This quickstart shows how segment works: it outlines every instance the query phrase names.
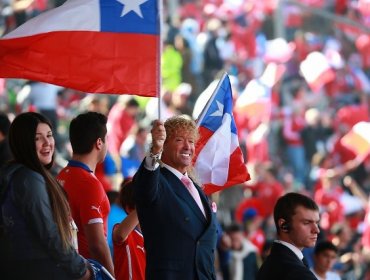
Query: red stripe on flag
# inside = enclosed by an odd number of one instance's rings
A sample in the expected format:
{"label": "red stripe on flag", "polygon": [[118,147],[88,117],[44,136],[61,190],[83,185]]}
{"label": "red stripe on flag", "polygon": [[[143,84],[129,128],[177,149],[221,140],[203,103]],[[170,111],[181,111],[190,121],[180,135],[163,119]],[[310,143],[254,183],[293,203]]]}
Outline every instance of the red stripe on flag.
{"label": "red stripe on flag", "polygon": [[[204,127],[200,126],[198,129],[198,130],[200,137],[196,143],[195,151],[201,151],[208,141],[209,139],[213,134],[214,133],[210,130]],[[193,163],[195,163],[197,159],[199,153],[195,153],[193,159]]]}
{"label": "red stripe on flag", "polygon": [[[243,155],[241,150],[239,147],[231,154],[230,158],[229,171],[227,183],[223,186],[219,186],[211,184],[204,184],[204,192],[208,195],[218,191],[220,191],[233,186],[240,184],[240,182],[245,182],[251,179],[246,166],[244,163]],[[239,165],[235,165],[235,163],[240,163]]]}
{"label": "red stripe on flag", "polygon": [[158,77],[159,54],[152,49],[158,49],[159,36],[142,34],[117,33],[82,31],[61,31],[41,34],[26,37],[0,40],[0,77],[9,78],[21,78],[46,82],[87,92],[123,94],[134,94],[144,96],[155,96],[158,88]]}
{"label": "red stripe on flag", "polygon": [[[225,189],[236,185],[246,181],[250,180],[250,176],[247,170],[247,168],[244,162],[243,154],[239,146],[230,156],[229,172],[228,177],[227,183],[223,186],[219,186],[212,184],[203,184],[204,192],[208,195]],[[208,129],[204,127],[200,126],[198,129],[201,136],[196,145],[196,150],[201,151],[208,141],[213,134],[213,132]],[[193,162],[196,162],[199,153],[196,153],[193,159]]]}

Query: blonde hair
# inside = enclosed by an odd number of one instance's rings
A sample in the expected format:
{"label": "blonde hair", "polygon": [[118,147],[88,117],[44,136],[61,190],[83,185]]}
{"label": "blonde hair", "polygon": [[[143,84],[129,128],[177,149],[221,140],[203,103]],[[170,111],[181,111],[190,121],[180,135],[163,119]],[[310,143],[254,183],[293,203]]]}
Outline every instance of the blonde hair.
{"label": "blonde hair", "polygon": [[199,138],[199,133],[195,122],[191,119],[182,115],[178,116],[175,116],[170,118],[166,120],[164,124],[166,131],[167,139],[171,138],[174,135],[179,131],[185,131],[191,134],[196,142]]}

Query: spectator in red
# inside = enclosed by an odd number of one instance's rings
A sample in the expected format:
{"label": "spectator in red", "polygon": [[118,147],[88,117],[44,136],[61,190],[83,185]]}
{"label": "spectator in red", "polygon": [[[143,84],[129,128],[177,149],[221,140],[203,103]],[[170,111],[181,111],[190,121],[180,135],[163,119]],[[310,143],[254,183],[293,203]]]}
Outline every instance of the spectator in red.
{"label": "spectator in red", "polygon": [[314,196],[314,200],[319,206],[322,211],[321,222],[321,227],[325,230],[330,230],[334,224],[339,223],[344,221],[344,207],[341,201],[341,197],[343,193],[343,190],[340,185],[338,180],[339,178],[335,175],[331,169],[322,174],[321,181],[321,188],[315,191]]}
{"label": "spectator in red", "polygon": [[124,95],[119,97],[117,101],[113,106],[110,111],[108,115],[107,130],[108,128],[108,151],[113,158],[116,164],[117,170],[120,170],[121,163],[120,160],[120,149],[123,142],[129,134],[131,130],[136,124],[136,117],[139,111],[139,103],[131,96]]}
{"label": "spectator in red", "polygon": [[264,204],[264,208],[260,210],[262,210],[260,214],[264,217],[268,217],[273,213],[273,209],[278,198],[284,194],[284,189],[281,183],[277,179],[277,169],[270,163],[263,163],[260,166],[259,172],[258,170],[259,177],[256,184],[250,187],[255,197],[257,197],[262,200]]}
{"label": "spectator in red", "polygon": [[302,184],[305,184],[306,166],[305,151],[301,137],[301,133],[305,126],[305,120],[303,114],[303,106],[296,103],[293,107],[292,112],[288,112],[284,115],[283,126],[283,138],[286,145],[285,150],[287,158],[288,164],[292,170],[295,180]]}

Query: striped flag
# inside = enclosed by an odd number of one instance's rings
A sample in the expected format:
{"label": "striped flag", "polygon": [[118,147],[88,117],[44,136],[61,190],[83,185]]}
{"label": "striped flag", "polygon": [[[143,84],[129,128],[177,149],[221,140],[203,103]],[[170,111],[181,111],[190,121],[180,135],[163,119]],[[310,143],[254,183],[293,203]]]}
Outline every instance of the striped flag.
{"label": "striped flag", "polygon": [[249,180],[250,176],[247,170],[239,144],[237,134],[237,130],[232,112],[233,103],[232,102],[232,94],[230,82],[228,75],[224,74],[217,86],[214,92],[197,121],[200,134],[200,138],[197,143],[196,148],[196,154],[194,158],[194,166],[197,174],[203,186],[206,194],[210,194]]}
{"label": "striped flag", "polygon": [[156,96],[159,86],[159,49],[160,37],[159,10],[157,0],[69,0],[62,5],[35,17],[0,39],[0,77],[7,78],[22,78],[50,83],[87,92],[101,93],[132,94],[144,96]]}

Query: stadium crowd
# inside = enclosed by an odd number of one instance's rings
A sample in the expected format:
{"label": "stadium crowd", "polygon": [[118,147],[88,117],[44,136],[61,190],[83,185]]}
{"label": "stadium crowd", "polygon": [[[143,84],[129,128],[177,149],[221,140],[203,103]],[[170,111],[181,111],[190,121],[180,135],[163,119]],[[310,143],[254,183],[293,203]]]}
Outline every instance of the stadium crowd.
{"label": "stadium crowd", "polygon": [[[309,195],[320,206],[320,241],[330,241],[337,247],[337,255],[330,269],[338,273],[342,279],[370,279],[370,159],[368,155],[370,150],[368,98],[370,91],[370,32],[365,30],[370,26],[370,10],[364,1],[335,0],[329,1],[311,0],[293,1],[181,0],[176,8],[176,16],[169,16],[168,1],[164,3],[165,21],[163,33],[162,71],[163,85],[160,102],[155,98],[140,97],[131,95],[92,94],[38,82],[13,79],[0,79],[0,110],[3,115],[0,120],[0,164],[10,157],[5,144],[9,123],[17,114],[27,111],[37,111],[48,117],[55,129],[57,156],[54,168],[55,175],[65,167],[72,154],[67,131],[71,120],[81,112],[96,111],[108,117],[108,153],[103,163],[97,166],[96,175],[103,184],[112,205],[117,205],[118,211],[112,211],[108,227],[112,230],[114,220],[119,221],[126,215],[118,207],[117,197],[122,181],[133,176],[148,150],[150,124],[158,117],[158,105],[163,120],[175,115],[185,114],[196,119],[224,70],[229,74],[232,84],[234,103],[234,116],[237,125],[239,140],[251,178],[248,182],[211,194],[218,205],[217,216],[223,231],[218,244],[217,265],[219,279],[255,279],[257,269],[265,257],[276,233],[272,215],[274,204],[281,195],[293,191]],[[5,34],[29,18],[47,9],[62,4],[57,1],[1,0],[0,30]],[[314,263],[314,249],[304,251],[312,268]],[[284,38],[277,37],[275,30],[280,23],[284,30]],[[365,143],[356,142],[358,134],[365,135]],[[276,70],[273,75],[268,75],[269,66]],[[324,11],[328,16],[324,17],[314,10]],[[312,53],[321,59],[311,61]],[[282,15],[277,22],[276,17],[279,10]],[[240,278],[243,273],[249,278]]]}

